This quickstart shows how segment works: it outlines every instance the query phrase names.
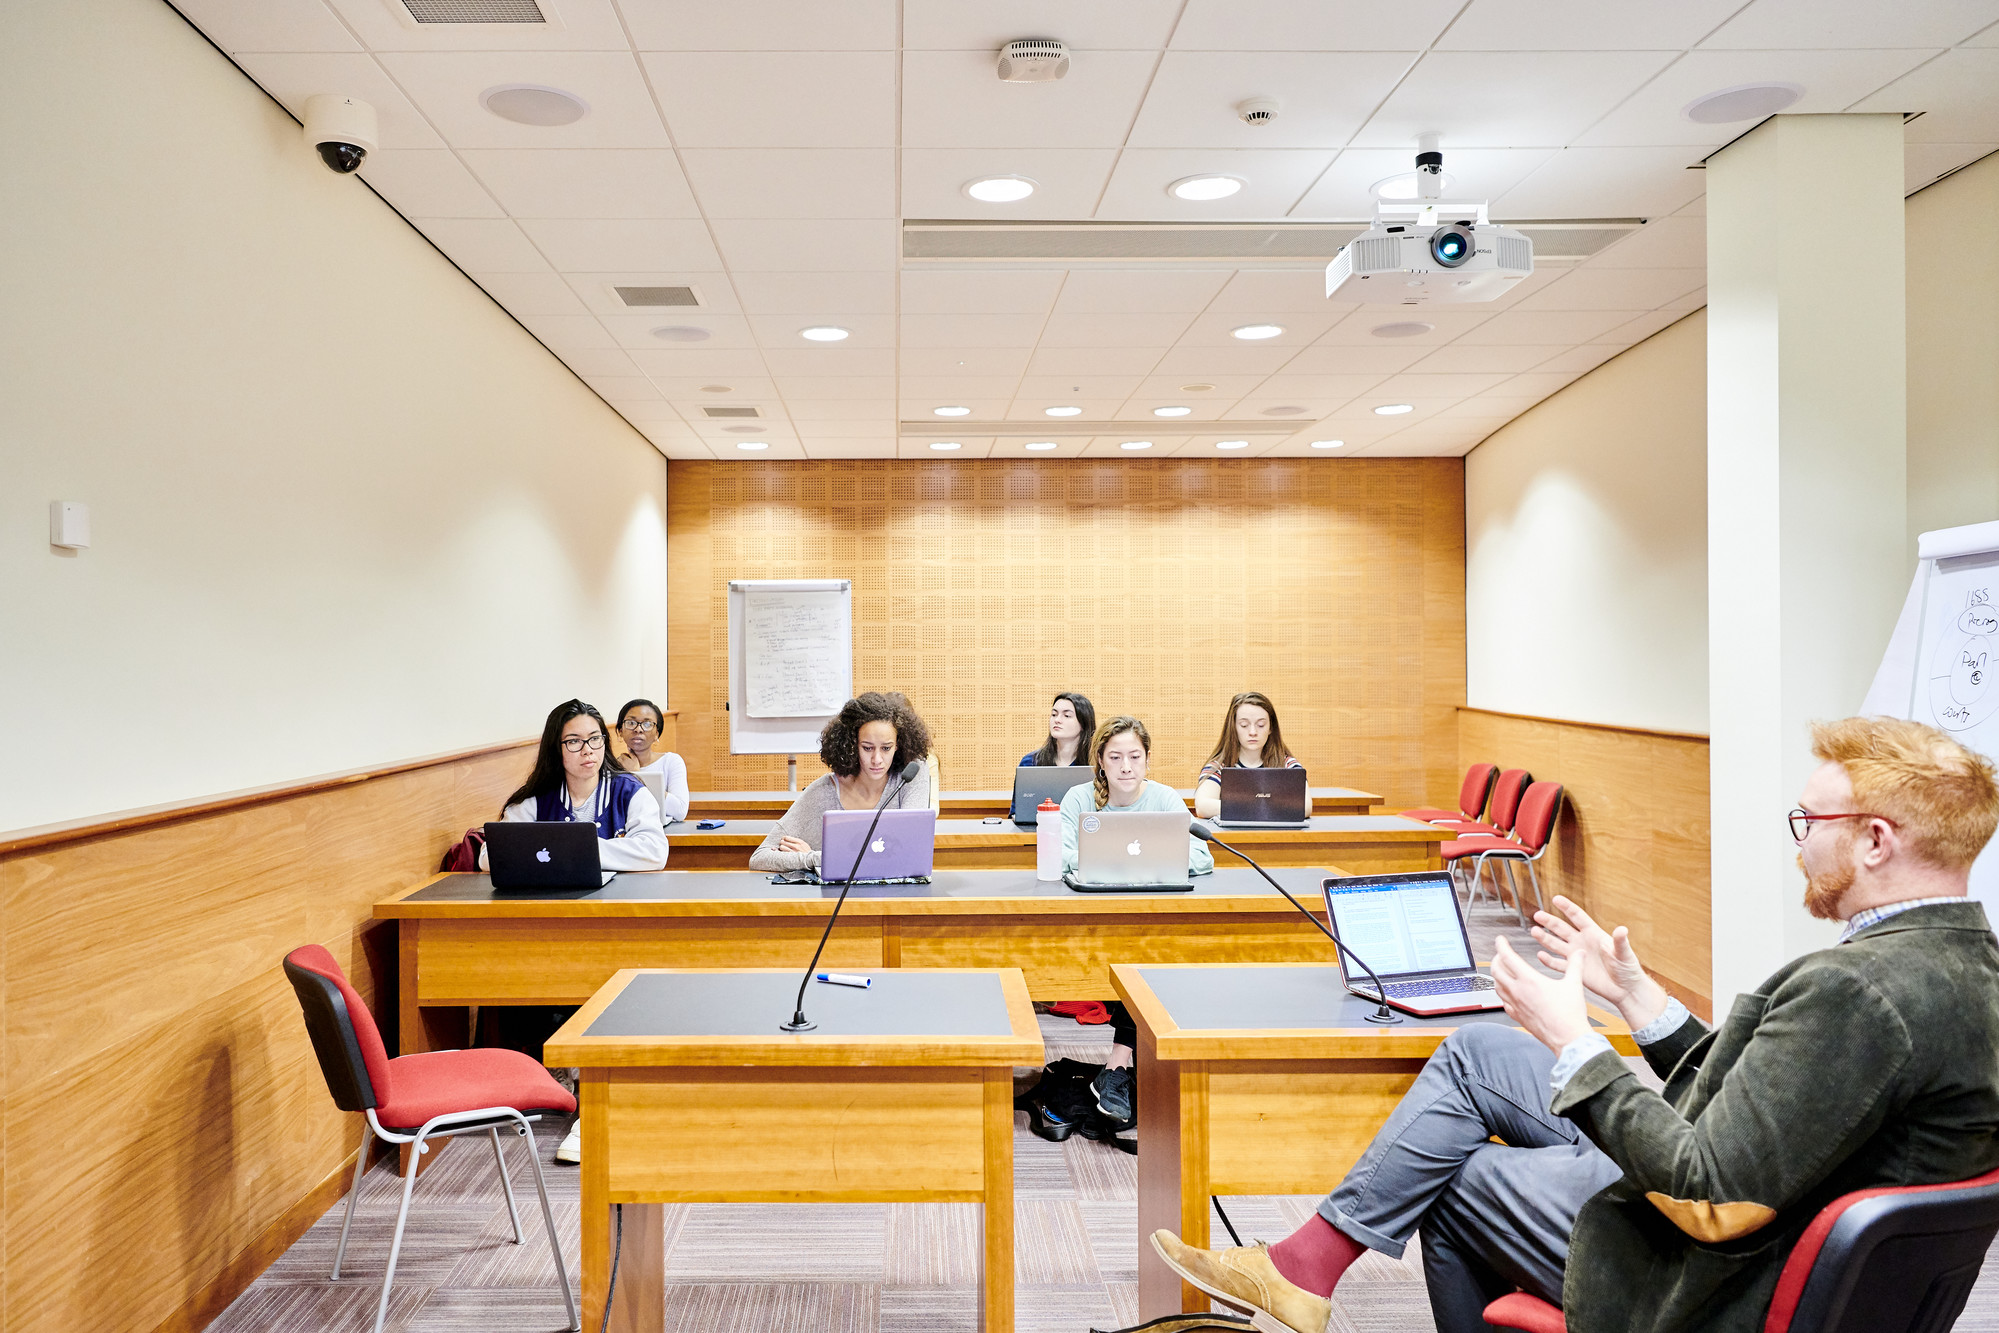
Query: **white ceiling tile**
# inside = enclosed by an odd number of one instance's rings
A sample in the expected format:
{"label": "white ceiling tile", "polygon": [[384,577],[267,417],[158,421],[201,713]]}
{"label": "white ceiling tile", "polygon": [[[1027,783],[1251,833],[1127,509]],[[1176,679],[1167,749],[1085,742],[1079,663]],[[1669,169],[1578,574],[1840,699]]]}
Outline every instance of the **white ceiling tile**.
{"label": "white ceiling tile", "polygon": [[1925,112],[1906,127],[1907,140],[1918,143],[1972,143],[1999,142],[1999,47],[1954,49],[1852,106],[1852,111]]}
{"label": "white ceiling tile", "polygon": [[1927,0],[1917,5],[1887,5],[1875,0],[1755,0],[1704,42],[1703,47],[1746,48],[1808,47],[1817,48],[1937,47],[1953,45],[1999,19],[1999,4],[1991,0]]}
{"label": "white ceiling tile", "polygon": [[560,360],[579,376],[601,375],[606,376],[634,376],[640,373],[635,365],[625,353],[608,349],[573,349],[560,353]]}
{"label": "white ceiling tile", "polygon": [[[496,272],[470,275],[485,291],[514,315],[587,315],[591,313],[562,278],[552,273],[512,273]],[[590,374],[633,373],[628,367],[621,371],[594,370]]]}
{"label": "white ceiling tile", "polygon": [[[643,148],[667,146],[668,140],[648,91],[629,53],[600,51],[456,52],[383,53],[378,59],[454,148]],[[564,126],[534,126],[506,120],[486,109],[479,99],[489,90],[514,83],[554,88],[580,98],[590,109],[581,119]]]}
{"label": "white ceiling tile", "polygon": [[[1434,347],[1450,341],[1491,318],[1494,312],[1481,306],[1441,307],[1412,312],[1398,306],[1368,305],[1355,307],[1321,337],[1312,352],[1317,353],[1344,346]],[[1391,325],[1402,325],[1413,322],[1432,325],[1431,331],[1411,336],[1377,337],[1372,330]]]}
{"label": "white ceiling tile", "polygon": [[671,151],[659,149],[568,149],[492,149],[464,151],[465,161],[515,218],[699,218],[701,214]]}
{"label": "white ceiling tile", "polygon": [[1435,414],[1436,418],[1482,420],[1510,419],[1532,408],[1541,400],[1539,396],[1519,397],[1496,392],[1477,396],[1439,409]]}
{"label": "white ceiling tile", "polygon": [[677,143],[683,147],[746,148],[886,148],[895,146],[895,58],[892,52],[858,52],[831,58],[819,51],[763,51],[740,53],[648,53],[641,57]]}
{"label": "white ceiling tile", "polygon": [[[1372,218],[1375,200],[1371,187],[1389,177],[1408,175],[1413,170],[1414,146],[1400,148],[1350,149],[1344,151],[1293,209],[1290,216],[1365,221]],[[1454,199],[1490,200],[1504,193],[1553,156],[1557,149],[1456,149],[1444,145],[1445,173],[1454,179],[1449,194]]]}
{"label": "white ceiling tile", "polygon": [[1496,315],[1461,335],[1461,341],[1472,344],[1513,343],[1548,345],[1586,342],[1630,320],[1634,312],[1605,312],[1601,311],[1551,312],[1512,310]]}
{"label": "white ceiling tile", "polygon": [[[816,421],[822,423],[845,422],[892,422],[896,415],[894,404],[865,400],[829,399],[805,399],[786,397],[786,407],[799,422]],[[826,428],[829,433],[847,433],[832,430],[829,424]]]}
{"label": "white ceiling tile", "polygon": [[1689,269],[1593,268],[1586,266],[1564,276],[1562,280],[1521,300],[1513,308],[1523,310],[1578,311],[1609,310],[1628,311],[1660,307],[1703,286],[1705,272]]}
{"label": "white ceiling tile", "polygon": [[[666,320],[699,317],[707,313],[737,313],[737,306],[728,279],[718,272],[627,271],[565,272],[563,278],[592,312],[602,314],[655,314]],[[631,308],[614,291],[619,286],[651,287],[664,286],[685,286],[692,289],[699,305],[694,307]]]}
{"label": "white ceiling tile", "polygon": [[1624,347],[1615,345],[1586,344],[1564,350],[1539,364],[1536,369],[1546,372],[1584,374],[1623,352]]}
{"label": "white ceiling tile", "polygon": [[[313,95],[334,91],[367,101],[376,109],[382,149],[441,149],[447,145],[425,117],[371,56],[360,54],[242,54],[236,61],[260,86],[302,122],[306,100]],[[301,152],[312,151],[300,139]]]}
{"label": "white ceiling tile", "polygon": [[1300,51],[1418,51],[1430,45],[1462,7],[1463,0],[1411,0],[1393,5],[1330,2],[1300,3],[1295,0],[1190,0],[1173,33],[1173,51],[1295,52]]}
{"label": "white ceiling tile", "polygon": [[1399,401],[1459,400],[1490,390],[1510,381],[1507,373],[1422,373],[1406,372],[1387,379],[1367,390],[1369,394]]}
{"label": "white ceiling tile", "polygon": [[380,149],[367,156],[358,174],[405,217],[501,218],[507,214],[454,155],[446,150],[402,150]]}
{"label": "white ceiling tile", "polygon": [[372,51],[512,51],[535,52],[625,50],[623,30],[609,0],[559,0],[561,24],[417,24],[396,14],[401,7],[390,0],[329,0],[332,5]]}
{"label": "white ceiling tile", "polygon": [[520,322],[531,333],[559,355],[570,350],[616,349],[616,339],[592,316],[550,316],[516,315]]}
{"label": "white ceiling tile", "polygon": [[[1027,374],[1054,378],[1100,376],[1143,376],[1153,373],[1159,362],[1160,353],[1153,349],[1109,348],[1045,348],[1037,351],[1028,361]],[[1070,383],[1080,383],[1081,379],[1075,378]],[[1222,373],[1220,368],[1210,373]]]}
{"label": "white ceiling tile", "polygon": [[[672,350],[685,347],[712,350],[754,348],[758,342],[744,316],[680,310],[669,310],[657,313],[612,315],[600,315],[599,320],[623,346],[637,350]],[[688,328],[705,330],[709,338],[692,342],[657,337],[653,331],[660,328]]]}
{"label": "white ceiling tile", "polygon": [[1547,147],[1568,143],[1670,61],[1672,52],[1579,51],[1485,53],[1436,51],[1425,56],[1356,137],[1356,146],[1407,148],[1424,132],[1441,132],[1447,145],[1470,147]]}
{"label": "white ceiling tile", "polygon": [[1434,344],[1434,340],[1410,339],[1406,340],[1374,340],[1364,344],[1333,344],[1322,341],[1303,350],[1284,367],[1283,374],[1357,374],[1381,376],[1404,370],[1424,357]]}
{"label": "white ceiling tile", "polygon": [[943,348],[905,346],[900,352],[900,371],[905,376],[941,376],[960,375],[990,377],[1018,376],[1025,371],[1029,355],[1029,349],[977,347]]}
{"label": "white ceiling tile", "polygon": [[1591,270],[1614,268],[1685,268],[1706,271],[1705,222],[1702,218],[1670,215],[1655,219],[1591,258],[1581,268]]}
{"label": "white ceiling tile", "polygon": [[1082,406],[1083,399],[1116,402],[1142,391],[1147,384],[1154,383],[1136,375],[1058,376],[1031,374],[1021,378],[1014,392],[1016,403],[1026,403],[1038,407],[1073,401]]}
{"label": "white ceiling tile", "polygon": [[[1349,46],[1342,50],[1301,51],[1288,48],[1222,51],[1175,50],[1164,55],[1127,142],[1132,146],[1229,148],[1261,150],[1288,148],[1336,149],[1347,143],[1417,58],[1417,51],[1361,51]],[[1267,124],[1247,125],[1236,108],[1249,97],[1271,97],[1281,104],[1276,116]]]}
{"label": "white ceiling tile", "polygon": [[726,219],[713,222],[714,235],[731,268],[772,272],[891,271],[897,266],[900,236],[899,224],[891,220],[853,220]]}
{"label": "white ceiling tile", "polygon": [[721,259],[715,252],[706,227],[699,221],[664,219],[543,219],[526,219],[519,224],[557,269],[570,273],[594,273],[618,270],[667,270],[689,272],[716,272],[722,268]]}
{"label": "white ceiling tile", "polygon": [[[1128,392],[1135,395],[1196,405],[1205,403],[1226,404],[1255,389],[1262,382],[1263,376],[1243,375],[1191,379],[1186,376],[1153,376],[1131,383]],[[1205,384],[1213,386],[1205,391],[1189,390],[1189,384]]]}
{"label": "white ceiling tile", "polygon": [[904,314],[1007,313],[1047,313],[1065,281],[1063,271],[1040,270],[1019,272],[934,270],[905,268],[901,273],[901,309]]}
{"label": "white ceiling tile", "polygon": [[248,52],[328,53],[361,51],[361,46],[320,0],[262,0],[255,4],[244,4],[237,0],[178,0],[176,8],[222,50],[233,55]]}
{"label": "white ceiling tile", "polygon": [[[737,349],[706,350],[677,348],[670,350],[647,351],[632,349],[629,354],[640,370],[657,381],[668,378],[694,380],[704,383],[738,383],[736,376],[761,380],[770,373],[761,353],[753,350]],[[732,402],[743,396],[740,392],[727,397]]]}
{"label": "white ceiling tile", "polygon": [[1545,371],[1518,375],[1506,381],[1503,386],[1497,386],[1497,391],[1503,394],[1521,397],[1544,397],[1565,387],[1580,376],[1580,372],[1553,372]]}
{"label": "white ceiling tile", "polygon": [[895,278],[893,274],[839,273],[754,272],[737,269],[730,274],[744,310],[759,315],[807,315],[806,323],[818,322],[828,311],[843,311],[858,314],[891,314],[895,308]]}
{"label": "white ceiling tile", "polygon": [[871,376],[865,375],[788,375],[779,378],[778,387],[787,398],[822,398],[877,399],[892,406],[896,389],[896,378],[892,375]]}
{"label": "white ceiling tile", "polygon": [[806,456],[813,459],[890,459],[896,457],[897,440],[891,435],[876,439],[809,438],[802,442]]}
{"label": "white ceiling tile", "polygon": [[655,432],[689,440],[698,439],[672,404],[663,400],[628,400],[617,404],[617,410],[625,419],[650,433]]}
{"label": "white ceiling tile", "polygon": [[[652,374],[648,376],[668,399],[683,405],[696,414],[705,406],[753,405],[777,400],[780,396],[774,380],[760,376],[727,376],[722,378]],[[728,392],[708,392],[719,387]]]}
{"label": "white ceiling tile", "polygon": [[892,148],[853,148],[691,149],[682,150],[682,159],[704,213],[711,218],[896,218],[896,164]]}
{"label": "white ceiling tile", "polygon": [[[911,148],[902,151],[902,216],[908,218],[962,219],[1073,218],[1090,216],[1107,184],[1118,153],[1114,148],[1071,149],[1067,148]],[[1007,204],[984,203],[966,196],[963,188],[974,180],[1001,175],[1024,177],[1035,183],[1035,193],[1023,200]]]}
{"label": "white ceiling tile", "polygon": [[905,347],[984,347],[1026,349],[1033,347],[1041,333],[1045,317],[1037,314],[1020,315],[994,314],[922,315],[905,313],[900,320],[901,344]]}
{"label": "white ceiling tile", "polygon": [[1639,342],[1685,318],[1689,312],[1674,310],[1660,310],[1640,313],[1621,320],[1603,333],[1595,335],[1587,340],[1624,346]]}
{"label": "white ceiling tile", "polygon": [[[1075,51],[1150,50],[1163,46],[1182,10],[1182,0],[1122,0],[1114,6],[1079,5],[1070,0],[1012,0],[1001,6],[988,0],[926,0],[906,6],[902,43],[907,50],[981,50],[996,53],[1007,41],[1034,36],[1056,37]],[[986,77],[995,78],[989,57]],[[1072,79],[1082,70],[1072,69]]]}
{"label": "white ceiling tile", "polygon": [[1474,0],[1436,43],[1439,49],[1478,51],[1600,50],[1667,50],[1688,48],[1740,8],[1744,0],[1678,0],[1666,6],[1646,0]]}
{"label": "white ceiling tile", "polygon": [[469,273],[545,273],[550,270],[547,262],[514,222],[503,220],[442,218],[415,220],[415,225],[460,268]]}
{"label": "white ceiling tile", "polygon": [[1183,313],[1190,316],[1204,309],[1233,275],[1231,270],[1172,270],[1129,272],[1114,270],[1081,269],[1070,272],[1056,306],[1058,313]]}
{"label": "white ceiling tile", "polygon": [[1209,308],[1213,312],[1225,311],[1258,318],[1279,318],[1291,312],[1318,312],[1327,305],[1323,271],[1243,270],[1237,272],[1216,296]]}
{"label": "white ceiling tile", "polygon": [[903,60],[903,144],[907,147],[948,148],[989,147],[1119,147],[1124,141],[1158,58],[1150,51],[1106,51],[1094,53],[1062,81],[1032,84],[1001,83],[995,76],[993,48],[955,51],[906,51]]}
{"label": "white ceiling tile", "polygon": [[1912,193],[1929,185],[1962,166],[1967,165],[1999,150],[1999,143],[1977,144],[1936,144],[1912,143],[1905,146],[1905,189]]}
{"label": "white ceiling tile", "polygon": [[1723,89],[1754,83],[1789,82],[1804,88],[1803,96],[1787,110],[1792,114],[1837,113],[1908,71],[1935,52],[1893,49],[1848,51],[1779,50],[1739,51],[1702,50],[1688,53],[1574,141],[1582,146],[1682,146],[1711,150],[1754,127],[1761,115],[1725,124],[1699,124],[1684,117],[1683,109],[1696,100]]}
{"label": "white ceiling tile", "polygon": [[1307,401],[1343,403],[1374,388],[1386,376],[1369,373],[1332,373],[1300,374],[1288,372],[1268,377],[1253,393],[1244,397],[1243,402],[1254,406]]}
{"label": "white ceiling tile", "polygon": [[1283,351],[1286,356],[1317,339],[1345,317],[1345,309],[1322,301],[1316,310],[1289,312],[1271,319],[1284,330],[1275,337],[1259,340],[1245,340],[1234,337],[1233,330],[1260,321],[1248,319],[1236,312],[1211,310],[1197,317],[1179,337],[1182,346]]}
{"label": "white ceiling tile", "polygon": [[993,444],[992,437],[942,435],[940,439],[959,444],[959,450],[941,451],[930,448],[930,441],[918,438],[898,440],[896,457],[907,460],[923,460],[945,463],[983,458],[990,454]]}
{"label": "white ceiling tile", "polygon": [[791,315],[751,315],[748,321],[759,343],[766,348],[790,348],[810,350],[818,345],[802,338],[801,331],[820,322],[848,328],[850,337],[830,346],[834,349],[877,348],[892,348],[896,346],[896,325],[892,316],[877,314],[858,315],[843,311],[832,311],[817,319]]}
{"label": "white ceiling tile", "polygon": [[1502,345],[1453,344],[1431,351],[1410,368],[1415,374],[1454,374],[1519,373],[1535,367],[1566,348],[1557,346],[1521,344]]}
{"label": "white ceiling tile", "polygon": [[848,348],[836,346],[815,346],[802,343],[795,347],[766,347],[763,355],[771,373],[780,378],[795,376],[828,377],[842,375],[867,376],[885,376],[895,374],[897,353],[891,348]]}
{"label": "white ceiling tile", "polygon": [[1166,350],[1150,373],[1161,375],[1187,375],[1190,379],[1232,374],[1274,373],[1296,354],[1298,348],[1258,344],[1238,343],[1233,346],[1183,345]]}
{"label": "white ceiling tile", "polygon": [[975,402],[1003,401],[1011,397],[1018,382],[1018,376],[980,376],[957,374],[941,376],[904,375],[899,382],[903,402],[924,404],[926,413],[929,406],[952,403],[970,405]]}
{"label": "white ceiling tile", "polygon": [[656,400],[662,397],[651,381],[640,375],[613,377],[584,375],[580,378],[608,402],[615,404],[627,401],[644,400]]}
{"label": "white ceiling tile", "polygon": [[1704,173],[1688,169],[1698,164],[1700,149],[1668,147],[1640,148],[1570,148],[1561,152],[1492,204],[1494,220],[1543,220],[1598,217],[1654,217],[1672,213],[1704,192]]}
{"label": "white ceiling tile", "polygon": [[[1282,218],[1311,187],[1332,160],[1333,152],[1325,149],[1274,149],[1270,150],[1135,148],[1122,153],[1095,217],[1105,219],[1221,221]],[[1168,193],[1169,185],[1188,176],[1207,174],[1236,175],[1246,183],[1239,193],[1219,201],[1184,201]]]}
{"label": "white ceiling tile", "polygon": [[761,0],[753,5],[718,5],[709,0],[620,0],[620,9],[626,19],[634,45],[641,51],[766,51],[776,49],[810,52],[889,50],[896,46],[896,0],[845,0],[834,6],[819,0]]}
{"label": "white ceiling tile", "polygon": [[1056,311],[1050,316],[1039,343],[1042,348],[1101,347],[1128,347],[1161,349],[1172,344],[1193,319],[1189,314],[1148,313],[1100,313],[1064,309],[1059,302]]}

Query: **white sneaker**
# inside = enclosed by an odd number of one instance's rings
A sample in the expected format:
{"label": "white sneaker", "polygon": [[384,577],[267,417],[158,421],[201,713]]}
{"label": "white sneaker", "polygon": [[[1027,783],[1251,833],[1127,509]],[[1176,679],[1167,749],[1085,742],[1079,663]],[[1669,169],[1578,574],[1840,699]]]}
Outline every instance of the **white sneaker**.
{"label": "white sneaker", "polygon": [[580,1163],[581,1151],[581,1126],[579,1117],[573,1124],[567,1135],[555,1151],[554,1160],[559,1163],[576,1165]]}

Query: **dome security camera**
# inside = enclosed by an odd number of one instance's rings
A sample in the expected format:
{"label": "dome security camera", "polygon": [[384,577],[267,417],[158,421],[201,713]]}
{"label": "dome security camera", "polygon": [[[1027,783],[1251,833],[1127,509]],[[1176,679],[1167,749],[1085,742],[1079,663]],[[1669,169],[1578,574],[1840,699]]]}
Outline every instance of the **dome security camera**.
{"label": "dome security camera", "polygon": [[369,103],[334,94],[321,94],[307,98],[303,133],[326,166],[338,174],[351,174],[361,166],[367,155],[378,147],[378,124],[376,111]]}

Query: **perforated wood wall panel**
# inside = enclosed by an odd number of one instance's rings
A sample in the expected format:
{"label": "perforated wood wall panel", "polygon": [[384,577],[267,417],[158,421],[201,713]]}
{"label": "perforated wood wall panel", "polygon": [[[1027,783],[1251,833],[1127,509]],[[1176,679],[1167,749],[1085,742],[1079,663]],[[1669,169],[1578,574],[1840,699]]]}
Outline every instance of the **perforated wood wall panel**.
{"label": "perforated wood wall panel", "polygon": [[[1006,788],[1020,756],[1040,742],[1052,693],[1079,689],[1094,701],[1100,719],[1125,710],[1143,718],[1154,735],[1153,776],[1187,787],[1217,736],[1230,694],[1260,688],[1276,701],[1286,738],[1320,784],[1365,787],[1406,805],[1457,790],[1456,706],[1464,702],[1463,473],[1459,460],[843,461],[753,464],[669,463],[670,702],[695,790],[782,788],[784,759],[727,753],[727,581],[733,578],[846,577],[854,580],[855,687],[904,690],[931,724],[946,790]],[[815,756],[801,756],[801,782],[823,771]]]}

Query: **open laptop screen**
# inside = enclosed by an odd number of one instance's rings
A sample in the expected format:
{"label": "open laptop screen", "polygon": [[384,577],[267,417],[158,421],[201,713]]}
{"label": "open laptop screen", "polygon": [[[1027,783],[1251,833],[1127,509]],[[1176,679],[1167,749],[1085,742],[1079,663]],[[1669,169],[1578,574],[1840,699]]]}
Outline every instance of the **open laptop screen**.
{"label": "open laptop screen", "polygon": [[1395,975],[1471,968],[1473,960],[1450,880],[1442,874],[1395,883],[1361,883],[1348,887],[1326,886],[1326,897],[1339,938],[1385,980]]}

